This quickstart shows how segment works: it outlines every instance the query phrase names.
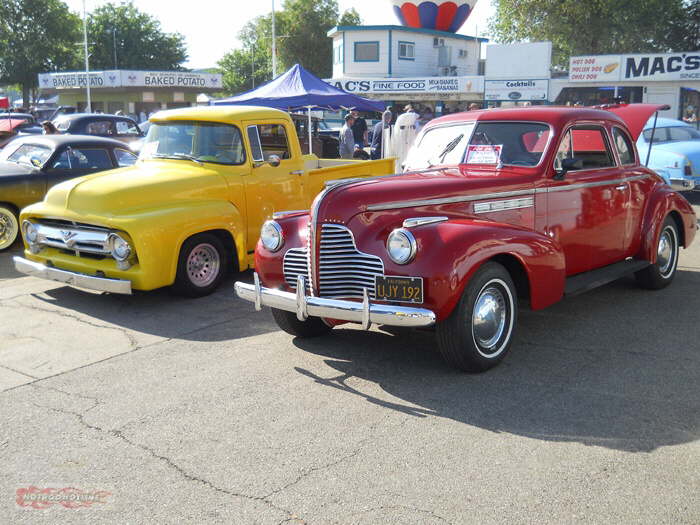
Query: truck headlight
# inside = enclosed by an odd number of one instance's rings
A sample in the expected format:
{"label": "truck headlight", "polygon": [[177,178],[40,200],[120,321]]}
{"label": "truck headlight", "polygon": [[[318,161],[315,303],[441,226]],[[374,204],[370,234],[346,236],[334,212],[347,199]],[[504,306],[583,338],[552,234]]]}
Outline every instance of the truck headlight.
{"label": "truck headlight", "polygon": [[128,241],[116,233],[111,233],[108,239],[108,243],[111,254],[114,259],[120,262],[126,261],[132,253],[132,249]]}
{"label": "truck headlight", "polygon": [[25,219],[22,226],[25,240],[30,244],[36,243],[38,235],[38,232],[35,224]]}
{"label": "truck headlight", "polygon": [[260,237],[265,248],[272,252],[278,251],[282,246],[284,242],[282,230],[279,224],[272,220],[268,220],[262,225]]}
{"label": "truck headlight", "polygon": [[403,265],[412,261],[416,254],[417,250],[417,246],[415,238],[408,230],[401,228],[392,231],[388,238],[386,246],[389,256],[393,262]]}

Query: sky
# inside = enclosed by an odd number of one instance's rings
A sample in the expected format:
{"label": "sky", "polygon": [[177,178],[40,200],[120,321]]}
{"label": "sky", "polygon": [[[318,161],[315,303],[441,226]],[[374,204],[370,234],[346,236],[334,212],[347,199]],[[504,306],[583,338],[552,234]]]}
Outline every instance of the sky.
{"label": "sky", "polygon": [[[236,35],[248,21],[256,17],[270,12],[273,0],[230,0],[226,2],[221,0],[199,0],[195,2],[174,2],[170,0],[133,0],[136,8],[160,20],[162,29],[166,32],[179,32],[185,36],[189,59],[183,66],[193,69],[212,67],[230,50],[241,47]],[[356,9],[365,25],[400,25],[393,12],[391,0],[338,0],[341,13],[352,6]],[[490,0],[478,0],[468,20],[460,30],[460,34],[488,37],[487,30],[488,19],[496,12]],[[82,14],[83,0],[64,0],[72,11]],[[107,0],[85,0],[87,13],[109,1]],[[281,8],[284,0],[274,0],[276,10]]]}

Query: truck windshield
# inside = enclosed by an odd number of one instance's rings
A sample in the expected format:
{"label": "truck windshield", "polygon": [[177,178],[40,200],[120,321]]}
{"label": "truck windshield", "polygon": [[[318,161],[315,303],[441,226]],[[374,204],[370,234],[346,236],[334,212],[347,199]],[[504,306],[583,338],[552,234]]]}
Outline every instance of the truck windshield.
{"label": "truck windshield", "polygon": [[440,126],[428,129],[419,137],[409,153],[405,165],[405,170],[425,169],[434,166],[464,164],[486,166],[510,165],[521,166],[535,166],[539,163],[549,138],[550,130],[548,126],[540,123],[516,122],[469,122],[453,125]]}
{"label": "truck windshield", "polygon": [[210,122],[184,121],[165,121],[161,122],[153,122],[144,141],[139,159],[167,158],[178,159],[190,159],[197,162],[208,162],[229,165],[236,165],[243,164],[245,160],[245,151],[239,129],[232,125]]}

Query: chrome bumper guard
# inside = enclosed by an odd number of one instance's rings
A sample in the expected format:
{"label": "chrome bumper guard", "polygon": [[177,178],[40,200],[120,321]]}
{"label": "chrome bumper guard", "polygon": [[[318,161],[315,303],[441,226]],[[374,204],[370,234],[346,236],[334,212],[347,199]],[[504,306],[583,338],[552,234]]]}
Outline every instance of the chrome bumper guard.
{"label": "chrome bumper guard", "polygon": [[404,327],[425,327],[432,326],[435,322],[435,313],[427,309],[421,308],[376,304],[370,303],[367,289],[364,289],[363,301],[359,302],[306,296],[304,292],[305,288],[304,277],[298,275],[296,293],[287,292],[261,286],[258,274],[254,273],[254,284],[235,282],[235,291],[239,298],[255,303],[255,309],[259,311],[263,305],[295,313],[300,322],[306,320],[309,316],[347,321],[360,323],[364,329],[368,329],[373,324],[377,324]]}
{"label": "chrome bumper guard", "polygon": [[36,277],[65,283],[76,287],[93,290],[128,295],[132,293],[130,281],[93,276],[60,269],[48,266],[16,256],[12,258],[17,272]]}

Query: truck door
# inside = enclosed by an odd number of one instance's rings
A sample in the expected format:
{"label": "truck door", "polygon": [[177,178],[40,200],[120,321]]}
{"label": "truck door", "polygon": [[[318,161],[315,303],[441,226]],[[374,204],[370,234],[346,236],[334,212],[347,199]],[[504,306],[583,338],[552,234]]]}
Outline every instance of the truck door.
{"label": "truck door", "polygon": [[605,127],[599,124],[580,124],[569,129],[561,139],[555,160],[555,170],[560,170],[562,161],[568,157],[582,161],[582,169],[568,170],[562,180],[550,179],[547,191],[547,212],[548,234],[560,243],[565,253],[567,276],[606,265],[623,259],[623,243],[626,227],[629,186],[626,182],[623,170],[617,165]]}
{"label": "truck door", "polygon": [[296,140],[296,135],[290,132],[285,121],[264,120],[246,122],[246,133],[252,158],[252,166],[250,174],[244,177],[248,223],[248,253],[255,249],[262,223],[271,217],[274,212],[303,209],[309,208],[304,192],[303,178],[305,173],[302,159],[299,154],[298,144],[292,144],[292,140]]}

